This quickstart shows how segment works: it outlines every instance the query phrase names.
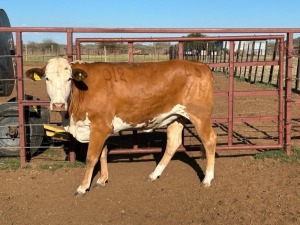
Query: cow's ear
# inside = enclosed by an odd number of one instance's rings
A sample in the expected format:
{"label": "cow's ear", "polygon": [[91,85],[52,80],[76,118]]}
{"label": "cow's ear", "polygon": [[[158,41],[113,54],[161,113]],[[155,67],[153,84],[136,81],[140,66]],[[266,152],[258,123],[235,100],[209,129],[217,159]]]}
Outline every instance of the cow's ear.
{"label": "cow's ear", "polygon": [[77,81],[81,81],[87,78],[88,76],[88,75],[84,70],[80,69],[72,69],[72,78],[76,80]]}
{"label": "cow's ear", "polygon": [[27,78],[29,78],[35,81],[38,80],[40,80],[44,78],[45,76],[45,67],[43,68],[35,68],[27,70],[25,74]]}

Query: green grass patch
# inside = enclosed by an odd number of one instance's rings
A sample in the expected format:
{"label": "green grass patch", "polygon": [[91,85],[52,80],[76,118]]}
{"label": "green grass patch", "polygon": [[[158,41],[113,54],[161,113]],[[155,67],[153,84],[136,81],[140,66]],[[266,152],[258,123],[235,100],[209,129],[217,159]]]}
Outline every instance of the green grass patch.
{"label": "green grass patch", "polygon": [[0,170],[16,170],[20,168],[20,158],[18,157],[3,157],[5,158],[0,158]]}
{"label": "green grass patch", "polygon": [[70,162],[59,162],[57,163],[44,163],[39,165],[38,168],[38,169],[43,170],[48,170],[54,173],[55,171],[64,167],[65,167],[66,164]]}
{"label": "green grass patch", "polygon": [[85,167],[85,163],[77,161],[73,162],[75,163],[71,163],[68,161],[63,161],[65,162],[48,163],[43,163],[38,166],[38,169],[43,170],[48,170],[54,173],[57,170],[63,168],[69,168],[67,169],[76,168],[83,168]]}
{"label": "green grass patch", "polygon": [[292,152],[290,156],[286,155],[286,154],[285,150],[270,150],[266,151],[256,154],[254,158],[257,159],[265,160],[266,159],[274,159],[284,163],[300,163],[300,149],[298,149],[294,148],[293,150],[292,148]]}
{"label": "green grass patch", "polygon": [[56,157],[60,157],[62,154],[62,149],[58,148],[51,148],[47,149],[47,150],[43,152],[43,156],[44,155],[51,158]]}
{"label": "green grass patch", "polygon": [[68,164],[66,164],[66,167],[69,168],[85,168],[86,164],[83,162],[80,161],[76,161],[73,163],[68,162]]}
{"label": "green grass patch", "polygon": [[[0,157],[0,170],[16,170],[21,169],[20,163],[20,158],[18,157]],[[31,168],[30,164],[26,163],[26,164],[22,169],[29,169]]]}
{"label": "green grass patch", "polygon": [[[43,162],[35,167],[33,167],[39,170],[43,170],[45,171],[47,170],[53,172],[53,173],[59,169],[66,168],[64,169],[81,168],[85,168],[85,163],[80,161],[76,161],[72,163],[68,161],[61,161],[49,162],[48,160],[44,160]],[[0,170],[10,170],[15,171],[19,169],[32,169],[32,167],[30,164],[30,162],[28,163],[23,167],[20,166],[20,158],[18,157],[0,157]],[[54,154],[54,153],[50,151],[49,154]]]}

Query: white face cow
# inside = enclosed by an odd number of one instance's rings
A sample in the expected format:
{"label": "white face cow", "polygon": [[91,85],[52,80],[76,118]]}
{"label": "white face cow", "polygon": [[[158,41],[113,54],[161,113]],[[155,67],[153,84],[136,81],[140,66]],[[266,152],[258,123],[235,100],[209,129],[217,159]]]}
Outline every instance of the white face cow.
{"label": "white face cow", "polygon": [[46,82],[47,92],[50,98],[50,110],[57,111],[66,111],[68,107],[68,99],[70,95],[71,89],[72,70],[70,65],[66,59],[60,57],[56,58],[50,59],[47,65],[44,69],[33,69],[26,72],[27,77],[31,77],[37,74],[41,78],[45,78]]}
{"label": "white face cow", "polygon": [[68,106],[68,102],[67,102],[70,94],[71,88],[72,71],[71,67],[66,59],[62,58],[53,58],[55,59],[50,59],[46,67],[45,71],[45,75],[47,91],[51,100],[50,106],[50,110],[65,111],[66,111]]}

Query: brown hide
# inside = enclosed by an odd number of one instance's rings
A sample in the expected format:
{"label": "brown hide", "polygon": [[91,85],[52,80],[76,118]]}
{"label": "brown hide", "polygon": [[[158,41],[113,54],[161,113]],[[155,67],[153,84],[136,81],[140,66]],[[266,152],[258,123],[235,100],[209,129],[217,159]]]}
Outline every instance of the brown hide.
{"label": "brown hide", "polygon": [[87,112],[91,123],[99,117],[106,121],[107,125],[111,126],[111,122],[114,116],[118,116],[125,122],[133,125],[146,122],[163,113],[169,112],[175,105],[179,104],[185,106],[187,114],[191,111],[199,111],[198,118],[207,118],[211,116],[213,105],[213,88],[212,75],[211,71],[207,65],[197,62],[191,62],[179,60],[172,60],[172,61],[141,63],[104,63],[100,62],[94,63],[76,63],[72,64],[72,70],[81,69],[87,73],[87,77],[82,82],[74,81],[72,85],[72,93],[69,111],[75,122],[79,120],[84,120]]}

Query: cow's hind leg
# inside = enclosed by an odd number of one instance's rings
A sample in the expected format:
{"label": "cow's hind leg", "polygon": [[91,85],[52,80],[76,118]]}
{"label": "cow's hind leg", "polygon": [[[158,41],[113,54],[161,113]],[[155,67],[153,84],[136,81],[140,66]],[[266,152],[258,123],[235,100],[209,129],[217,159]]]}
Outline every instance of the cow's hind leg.
{"label": "cow's hind leg", "polygon": [[149,179],[153,181],[157,179],[162,173],[170,161],[176,151],[181,144],[182,142],[182,136],[183,124],[180,122],[176,121],[174,122],[168,126],[167,131],[167,144],[165,152],[162,158],[158,164],[153,172],[149,175]]}
{"label": "cow's hind leg", "polygon": [[101,131],[99,131],[99,127],[97,130],[97,127],[92,127],[92,125],[91,124],[90,140],[87,154],[86,165],[86,169],[85,174],[80,186],[79,186],[74,194],[76,197],[80,197],[86,193],[87,189],[89,189],[93,172],[94,168],[94,167],[98,161],[100,155],[103,149],[104,144],[110,133],[110,131],[108,128],[106,129],[103,127],[101,127]]}
{"label": "cow's hind leg", "polygon": [[190,118],[196,129],[196,130],[202,141],[205,149],[206,155],[206,168],[205,177],[202,183],[205,187],[209,187],[211,184],[211,182],[214,177],[215,154],[217,136],[213,130],[212,125],[209,118],[203,119],[197,119],[199,118],[192,116],[194,115],[190,115]]}
{"label": "cow's hind leg", "polygon": [[100,177],[97,181],[97,183],[96,181],[97,186],[102,186],[104,187],[108,179],[108,173],[107,156],[107,146],[105,146],[101,154],[100,159],[100,167],[101,165],[100,173]]}

